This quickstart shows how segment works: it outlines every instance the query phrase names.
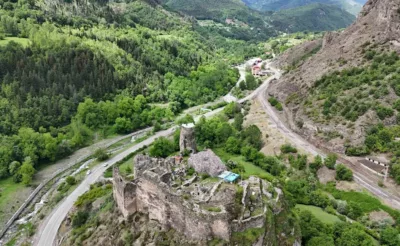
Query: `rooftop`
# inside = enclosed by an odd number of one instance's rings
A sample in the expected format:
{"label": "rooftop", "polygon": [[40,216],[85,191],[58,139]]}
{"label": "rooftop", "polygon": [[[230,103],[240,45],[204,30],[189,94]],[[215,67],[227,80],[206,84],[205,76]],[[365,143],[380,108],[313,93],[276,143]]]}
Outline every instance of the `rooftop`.
{"label": "rooftop", "polygon": [[218,176],[219,178],[223,179],[228,182],[233,182],[239,178],[239,175],[235,173],[229,171],[225,171],[223,172]]}

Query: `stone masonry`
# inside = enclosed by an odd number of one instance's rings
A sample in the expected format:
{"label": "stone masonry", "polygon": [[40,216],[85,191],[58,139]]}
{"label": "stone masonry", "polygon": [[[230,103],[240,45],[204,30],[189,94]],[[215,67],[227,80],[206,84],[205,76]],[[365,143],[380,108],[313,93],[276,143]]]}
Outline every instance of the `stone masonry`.
{"label": "stone masonry", "polygon": [[192,153],[196,153],[197,151],[196,143],[195,138],[194,124],[192,123],[188,124],[184,124],[181,126],[180,133],[180,140],[179,144],[180,148],[180,152],[182,153],[186,150],[190,151]]}
{"label": "stone masonry", "polygon": [[[241,214],[236,214],[232,212],[235,206],[235,197],[237,185],[224,183],[223,180],[216,181],[213,179],[201,181],[195,172],[190,178],[187,174],[187,163],[176,162],[176,158],[158,159],[143,155],[137,155],[134,159],[134,167],[135,179],[131,181],[126,181],[119,172],[118,168],[114,168],[113,187],[113,193],[118,207],[125,218],[138,212],[147,215],[149,220],[157,221],[164,230],[173,229],[181,233],[190,240],[205,241],[215,238],[229,241],[233,232],[246,230],[253,227],[262,228],[266,222],[266,206],[263,202],[263,194],[260,189],[261,181],[256,177],[252,182],[244,184],[243,208]],[[250,205],[248,202],[250,196],[257,197]],[[246,217],[242,214],[250,208],[251,212]],[[206,165],[214,165],[213,162]]]}

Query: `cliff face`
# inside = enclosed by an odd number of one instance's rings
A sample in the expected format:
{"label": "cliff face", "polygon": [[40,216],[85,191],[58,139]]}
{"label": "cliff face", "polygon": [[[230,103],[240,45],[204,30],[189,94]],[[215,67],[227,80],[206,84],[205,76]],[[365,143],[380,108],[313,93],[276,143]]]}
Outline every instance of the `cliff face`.
{"label": "cliff face", "polygon": [[[332,71],[354,66],[358,66],[362,64],[362,46],[368,42],[377,44],[381,46],[385,49],[400,51],[400,0],[371,0],[367,2],[355,23],[340,33],[336,32],[327,33],[323,40],[322,49],[310,59],[304,63],[297,69],[286,74],[272,89],[283,100],[294,91],[300,90],[303,93],[307,92],[308,88],[312,86],[316,80],[320,78],[325,74]],[[278,59],[274,64],[285,64],[286,61]],[[292,53],[293,50],[289,50],[281,59],[287,59],[288,54]],[[344,65],[340,62],[344,60],[348,63]]]}
{"label": "cliff face", "polygon": [[[277,83],[272,85],[268,93],[278,98],[282,102],[286,102],[292,98],[295,93],[297,102],[286,104],[285,112],[284,116],[291,127],[304,135],[311,136],[316,134],[317,128],[328,131],[335,130],[339,131],[344,137],[348,137],[346,130],[337,125],[330,122],[317,123],[307,118],[301,105],[313,87],[316,81],[326,74],[352,67],[360,67],[368,65],[364,57],[364,50],[366,46],[373,46],[377,52],[382,53],[392,51],[400,52],[400,0],[369,0],[363,8],[356,21],[348,28],[340,32],[332,32],[325,35],[322,41],[322,47],[317,53],[293,70],[286,73]],[[293,54],[301,53],[302,50],[307,51],[306,46],[313,46],[309,42],[298,47],[295,47],[279,57],[275,62],[275,66],[285,69],[290,66],[293,59]],[[352,138],[362,141],[363,131],[363,125],[374,123],[361,117],[355,123],[355,129]],[[305,128],[300,130],[295,123],[298,119],[304,122]]]}

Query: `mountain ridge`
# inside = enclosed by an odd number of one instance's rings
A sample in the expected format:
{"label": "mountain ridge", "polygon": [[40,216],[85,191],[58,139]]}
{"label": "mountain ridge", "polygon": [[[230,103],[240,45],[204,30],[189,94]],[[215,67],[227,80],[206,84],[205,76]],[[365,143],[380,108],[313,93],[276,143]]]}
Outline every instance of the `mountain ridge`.
{"label": "mountain ridge", "polygon": [[[333,129],[338,130],[344,139],[341,144],[333,143],[331,147],[344,152],[345,150],[343,143],[346,139],[355,144],[361,144],[364,138],[366,131],[365,124],[379,123],[379,119],[375,115],[374,111],[354,120],[354,130],[344,129],[333,122],[328,120],[324,122],[316,122],[306,115],[306,109],[302,108],[307,97],[315,87],[315,83],[325,76],[334,71],[344,71],[356,67],[367,67],[371,62],[364,57],[373,56],[368,53],[378,53],[383,54],[393,52],[399,53],[400,49],[400,15],[399,11],[400,3],[388,0],[369,0],[364,7],[355,23],[341,32],[331,32],[326,34],[322,41],[322,46],[321,50],[294,69],[290,69],[279,82],[271,87],[271,93],[281,101],[287,102],[287,107],[285,110],[285,116],[292,129],[293,129],[313,139],[317,131],[328,131]],[[294,49],[302,49],[301,45],[288,51],[285,55],[275,61],[275,65],[283,68],[287,68],[293,65],[293,59],[287,59],[292,55]],[[304,127],[299,127],[300,121],[304,122]],[[384,100],[380,101],[385,104]]]}
{"label": "mountain ridge", "polygon": [[357,1],[349,0],[294,0],[243,0],[246,4],[248,6],[251,8],[262,11],[277,11],[287,9],[295,8],[315,3],[320,3],[327,4],[339,7],[356,16],[362,8],[363,4],[365,4],[366,0],[359,0]]}

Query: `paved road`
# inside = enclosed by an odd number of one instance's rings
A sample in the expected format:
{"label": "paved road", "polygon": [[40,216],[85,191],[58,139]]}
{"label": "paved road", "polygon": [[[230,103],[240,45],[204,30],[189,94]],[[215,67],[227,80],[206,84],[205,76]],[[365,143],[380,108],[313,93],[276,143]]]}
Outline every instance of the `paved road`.
{"label": "paved road", "polygon": [[[43,246],[52,246],[57,234],[57,232],[62,222],[72,207],[77,198],[83,194],[89,189],[90,185],[96,182],[103,174],[108,167],[103,167],[103,165],[98,165],[93,169],[91,174],[87,176],[79,186],[64,200],[60,203],[46,219],[39,228],[38,232],[34,239],[34,245]],[[122,152],[107,161],[111,165],[113,165],[131,153],[141,148],[146,145],[150,145],[156,138],[170,136],[174,131],[173,127],[169,129],[164,131],[159,132],[142,142],[137,144]]]}
{"label": "paved road", "polygon": [[[283,123],[278,116],[276,112],[267,100],[266,93],[268,87],[270,83],[273,79],[279,79],[281,76],[281,72],[277,69],[273,68],[270,64],[267,65],[275,74],[264,83],[262,87],[257,94],[257,98],[260,103],[265,111],[269,116],[274,127],[276,127],[281,133],[289,138],[294,145],[301,148],[315,156],[318,155],[322,156],[324,159],[326,156],[325,151],[318,148],[304,139],[299,135],[294,132]],[[345,164],[353,170],[354,176],[354,181],[379,198],[396,209],[400,209],[400,199],[399,197],[384,190],[378,186],[376,177],[367,170],[363,168],[359,165],[355,165],[343,155],[339,155],[339,160]]]}

